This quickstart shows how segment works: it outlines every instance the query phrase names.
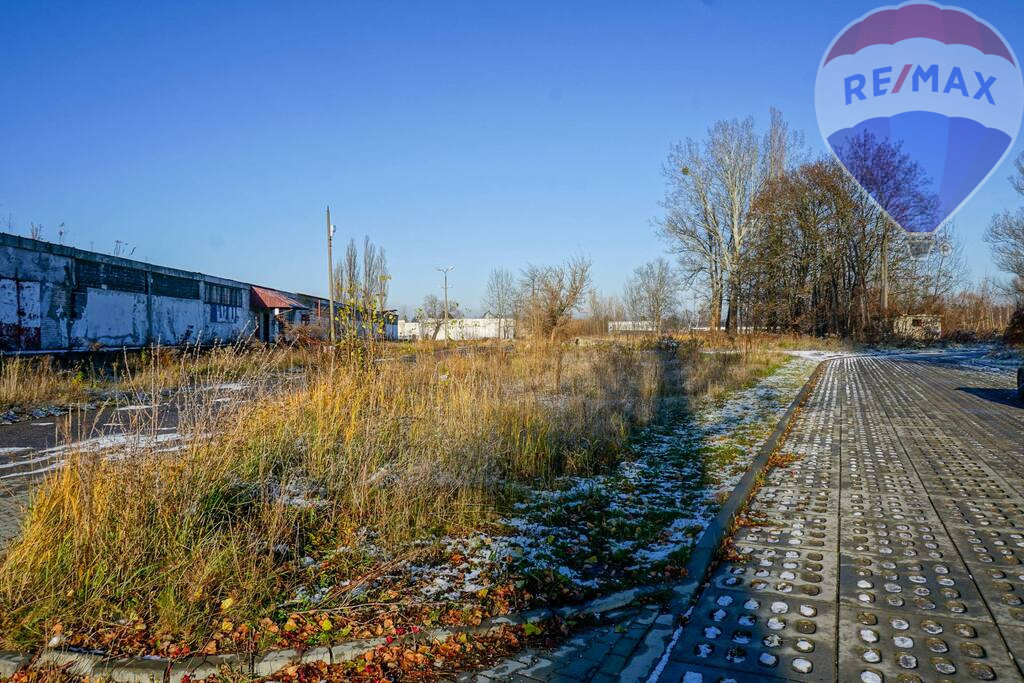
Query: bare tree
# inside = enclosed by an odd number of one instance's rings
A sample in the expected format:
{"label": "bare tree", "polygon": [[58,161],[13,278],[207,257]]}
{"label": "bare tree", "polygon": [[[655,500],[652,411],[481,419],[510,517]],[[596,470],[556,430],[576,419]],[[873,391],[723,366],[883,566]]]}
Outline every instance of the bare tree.
{"label": "bare tree", "polygon": [[587,316],[590,322],[590,332],[596,334],[603,334],[607,332],[609,321],[623,320],[626,314],[623,303],[614,295],[604,296],[594,288],[590,288],[587,299]]}
{"label": "bare tree", "polygon": [[656,333],[661,333],[664,320],[676,310],[682,285],[682,278],[665,259],[661,258],[636,268],[633,274],[625,283],[624,298],[627,307],[635,320],[649,321],[654,323]]}
{"label": "bare tree", "polygon": [[665,171],[671,188],[665,201],[666,215],[660,225],[662,234],[669,240],[673,252],[679,255],[688,283],[699,277],[706,279],[710,297],[711,327],[719,327],[723,301],[727,304],[726,328],[731,332],[737,329],[742,288],[744,255],[758,227],[757,218],[750,208],[768,181],[782,174],[793,152],[800,144],[800,137],[790,132],[780,112],[772,109],[769,131],[761,140],[757,137],[752,116],[742,120],[720,121],[712,125],[703,144],[691,139],[672,148]]}
{"label": "bare tree", "polygon": [[504,268],[495,268],[490,272],[482,303],[485,308],[498,317],[499,321],[499,338],[505,338],[507,321],[511,318],[515,310],[517,290],[515,279],[511,271]]}
{"label": "bare tree", "polygon": [[336,299],[345,306],[352,307],[357,306],[362,297],[362,278],[360,266],[360,258],[357,245],[353,237],[347,245],[343,260],[337,263],[335,267],[335,277]]}
{"label": "bare tree", "polygon": [[349,240],[343,259],[335,265],[335,295],[338,301],[351,308],[360,308],[369,312],[386,308],[390,278],[385,251],[373,243],[368,236],[364,238],[363,249],[361,253],[354,239]]}
{"label": "bare tree", "polygon": [[[445,304],[441,298],[433,294],[429,294],[424,297],[423,303],[417,315],[417,322],[432,324],[433,328],[430,338],[436,340],[440,331],[445,323]],[[457,302],[449,299],[447,316],[449,320],[464,317]]]}
{"label": "bare tree", "polygon": [[[1007,292],[1019,299],[1024,298],[1024,206],[1013,212],[1005,211],[994,216],[985,234],[985,241],[990,245],[996,265],[1002,270],[1011,275],[1012,280],[1005,288]],[[1024,195],[1024,153],[1016,159],[1015,165],[1017,173],[1009,179],[1011,183],[1018,193]]]}
{"label": "bare tree", "polygon": [[527,317],[534,331],[554,341],[582,303],[584,296],[589,289],[591,264],[590,260],[580,255],[566,260],[563,264],[555,266],[543,266],[529,265],[523,272],[521,282],[521,290]]}
{"label": "bare tree", "polygon": [[1011,293],[1019,297],[1024,296],[1024,209],[1018,209],[1014,212],[1005,211],[994,216],[985,234],[985,240],[991,247],[995,264],[1002,270],[1010,274],[1012,279],[1006,289]]}

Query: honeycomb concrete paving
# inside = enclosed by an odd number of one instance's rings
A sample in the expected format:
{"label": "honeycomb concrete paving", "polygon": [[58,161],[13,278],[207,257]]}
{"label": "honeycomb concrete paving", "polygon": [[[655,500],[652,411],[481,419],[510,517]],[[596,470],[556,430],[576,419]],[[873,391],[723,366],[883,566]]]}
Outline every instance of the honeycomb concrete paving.
{"label": "honeycomb concrete paving", "polygon": [[830,361],[817,388],[796,421],[783,451],[799,459],[771,472],[750,505],[751,523],[736,532],[734,551],[717,567],[665,660],[657,680],[696,682],[765,680],[922,683],[928,681],[1024,681],[1020,667],[1024,657],[1024,406],[1012,399],[1012,379],[1004,374],[975,371],[921,357],[854,357]]}

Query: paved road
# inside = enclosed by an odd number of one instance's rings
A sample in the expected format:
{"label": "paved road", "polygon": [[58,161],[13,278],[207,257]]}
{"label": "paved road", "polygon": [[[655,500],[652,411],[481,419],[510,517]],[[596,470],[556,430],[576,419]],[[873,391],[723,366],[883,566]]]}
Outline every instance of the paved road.
{"label": "paved road", "polygon": [[667,659],[660,681],[750,681],[759,680],[900,682],[993,680],[1020,681],[1024,649],[1024,407],[1014,399],[1010,375],[966,370],[931,359],[850,358],[832,361],[791,433],[785,448],[802,459],[773,473],[751,505],[758,523],[741,529],[736,538],[736,557],[718,568]]}

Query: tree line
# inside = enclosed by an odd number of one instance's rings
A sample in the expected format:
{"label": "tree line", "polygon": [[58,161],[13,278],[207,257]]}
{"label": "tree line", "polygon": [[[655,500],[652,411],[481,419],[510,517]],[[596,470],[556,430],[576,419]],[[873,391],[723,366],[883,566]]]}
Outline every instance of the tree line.
{"label": "tree line", "polygon": [[[863,133],[836,151],[843,164],[833,156],[812,158],[804,147],[801,135],[792,131],[780,112],[772,109],[767,130],[759,135],[753,118],[715,122],[704,139],[688,139],[673,147],[664,168],[668,186],[659,230],[678,259],[686,283],[701,290],[709,327],[735,332],[741,325],[776,331],[866,339],[886,334],[895,314],[937,311],[957,290],[963,278],[963,261],[951,227],[943,226],[933,238],[914,237],[907,232],[934,226],[939,202],[923,169],[896,144]],[[864,183],[857,183],[844,167],[857,170]]]}

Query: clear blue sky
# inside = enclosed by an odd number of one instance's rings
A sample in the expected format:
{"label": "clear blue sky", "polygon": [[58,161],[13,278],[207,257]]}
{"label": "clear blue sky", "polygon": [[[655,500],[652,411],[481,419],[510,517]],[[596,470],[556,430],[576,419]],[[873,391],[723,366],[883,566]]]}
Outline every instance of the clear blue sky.
{"label": "clear blue sky", "polygon": [[[813,104],[814,76],[823,51],[840,28],[882,2],[862,1],[675,0],[671,2],[302,2],[29,2],[1,0],[0,30],[5,62],[0,72],[0,215],[24,235],[29,221],[42,223],[50,240],[63,220],[70,244],[111,252],[117,239],[128,242],[144,260],[305,292],[324,293],[323,208],[329,202],[342,240],[367,234],[386,249],[394,277],[391,304],[415,308],[425,293],[440,290],[439,265],[453,265],[451,296],[476,310],[489,268],[555,261],[577,251],[593,257],[597,287],[615,294],[632,268],[665,252],[652,227],[665,189],[660,169],[671,142],[703,133],[713,120],[754,114],[762,124],[773,104],[821,151]],[[980,236],[992,212],[1021,203],[1005,181],[1013,168],[1009,160],[959,215],[958,223],[973,277],[995,274]],[[996,25],[1024,56],[1024,4],[1016,0],[963,0],[957,3]]]}

